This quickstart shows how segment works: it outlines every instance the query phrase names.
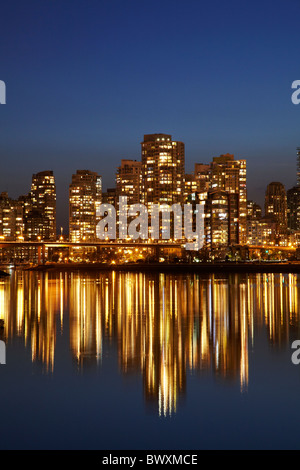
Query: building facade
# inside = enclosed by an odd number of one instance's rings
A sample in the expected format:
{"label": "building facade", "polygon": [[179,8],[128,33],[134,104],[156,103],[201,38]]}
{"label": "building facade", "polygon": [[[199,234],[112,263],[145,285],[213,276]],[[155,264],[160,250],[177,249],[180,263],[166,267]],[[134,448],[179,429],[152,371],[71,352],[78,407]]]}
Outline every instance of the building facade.
{"label": "building facade", "polygon": [[246,160],[235,160],[234,155],[226,154],[219,157],[214,157],[211,167],[211,189],[216,189],[224,191],[230,194],[236,194],[238,197],[238,204],[236,222],[237,226],[235,243],[240,244],[245,244],[247,237],[246,223],[247,221],[247,198],[246,175]]}
{"label": "building facade", "polygon": [[121,165],[118,167],[116,177],[116,190],[117,198],[122,196],[126,196],[129,204],[136,204],[140,203],[141,198],[142,180],[142,163],[135,160],[129,160],[121,159]]}
{"label": "building facade", "polygon": [[284,185],[279,182],[273,182],[268,185],[266,192],[265,199],[265,217],[272,219],[277,224],[276,235],[277,239],[283,239],[287,232],[287,196]]}
{"label": "building facade", "polygon": [[30,195],[31,199],[31,210],[27,217],[27,223],[31,228],[28,232],[28,237],[31,239],[35,239],[39,235],[43,240],[56,241],[56,190],[55,179],[52,171],[45,171],[33,175]]}
{"label": "building facade", "polygon": [[232,245],[238,244],[239,232],[238,216],[239,206],[238,194],[216,189],[212,189],[208,191],[208,196],[205,205],[205,235],[206,245],[208,249],[214,252],[225,249],[229,246]]}
{"label": "building facade", "polygon": [[23,237],[24,231],[24,226],[23,207],[21,202],[11,199],[6,192],[0,193],[0,236],[2,240],[12,241],[17,240]]}
{"label": "building facade", "polygon": [[78,242],[87,241],[91,242],[96,240],[97,212],[99,205],[100,207],[102,196],[102,177],[95,172],[87,170],[78,170],[72,177],[72,182],[69,188],[69,237],[70,241],[75,243]]}
{"label": "building facade", "polygon": [[295,186],[287,191],[287,221],[288,229],[291,231],[296,231],[300,230],[300,186]]}
{"label": "building facade", "polygon": [[172,135],[164,134],[150,134],[144,136],[144,140],[141,144],[142,150],[142,178],[143,202],[150,211],[153,204],[166,204],[171,205],[177,203],[183,204],[185,168],[185,148],[183,142],[172,141]]}

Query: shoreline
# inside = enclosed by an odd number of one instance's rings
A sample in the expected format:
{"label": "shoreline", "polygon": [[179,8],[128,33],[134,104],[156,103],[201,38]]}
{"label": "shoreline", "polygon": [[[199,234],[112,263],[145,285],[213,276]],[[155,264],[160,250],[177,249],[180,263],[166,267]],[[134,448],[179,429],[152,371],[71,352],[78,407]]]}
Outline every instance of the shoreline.
{"label": "shoreline", "polygon": [[81,264],[69,263],[65,264],[61,263],[53,264],[40,265],[24,268],[24,270],[31,271],[120,271],[143,272],[173,272],[177,274],[189,272],[202,273],[291,273],[300,273],[300,262],[252,262],[247,263],[239,262],[226,262],[214,263],[195,263],[191,264],[185,263],[176,264],[160,263],[128,263],[119,265],[115,264],[91,263]]}

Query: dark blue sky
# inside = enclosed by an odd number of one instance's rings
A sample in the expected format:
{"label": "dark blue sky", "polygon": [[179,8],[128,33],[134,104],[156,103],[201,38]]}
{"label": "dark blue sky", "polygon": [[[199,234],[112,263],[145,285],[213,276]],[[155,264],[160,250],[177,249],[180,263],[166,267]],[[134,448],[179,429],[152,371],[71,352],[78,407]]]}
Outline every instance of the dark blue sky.
{"label": "dark blue sky", "polygon": [[79,169],[87,168],[102,173],[104,188],[114,186],[114,173],[122,157],[140,159],[140,144],[144,134],[155,132],[171,133],[175,139],[186,143],[186,172],[192,171],[195,162],[210,162],[213,156],[229,152],[240,158],[246,158],[248,166],[248,197],[261,203],[266,186],[271,181],[282,181],[288,190],[296,181],[296,147],[300,145],[300,107],[291,103],[291,82],[300,79],[299,52],[300,37],[299,24],[300,0],[205,1],[195,0],[10,0],[0,4],[0,78],[7,84],[7,104],[0,107],[0,152],[1,158],[0,191],[7,190],[12,197],[28,192],[32,173],[53,168],[57,180],[58,206],[58,223],[67,226],[68,201],[67,196],[72,173]]}

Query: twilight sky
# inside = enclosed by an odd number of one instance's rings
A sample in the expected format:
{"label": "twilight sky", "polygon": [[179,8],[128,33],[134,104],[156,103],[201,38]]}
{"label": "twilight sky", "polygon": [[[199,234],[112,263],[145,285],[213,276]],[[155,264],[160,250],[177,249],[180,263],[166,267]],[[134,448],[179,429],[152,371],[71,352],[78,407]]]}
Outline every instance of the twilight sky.
{"label": "twilight sky", "polygon": [[72,174],[78,169],[89,169],[102,174],[104,189],[114,186],[114,175],[121,158],[140,159],[140,144],[144,134],[159,132],[172,134],[173,139],[186,142],[186,171],[191,173],[195,162],[210,162],[214,156],[229,152],[237,158],[247,158],[248,198],[262,203],[267,183],[280,180],[288,189],[296,183],[296,147],[300,145],[300,106],[291,104],[292,82],[300,79],[299,52],[300,37],[299,26],[300,0],[227,0],[68,0],[7,0],[0,5],[0,79],[5,81],[7,88],[7,105],[0,105],[0,154],[1,158],[0,191],[8,191],[11,198],[29,192],[32,173],[53,169],[56,178],[58,201],[58,225],[68,226],[68,188]]}

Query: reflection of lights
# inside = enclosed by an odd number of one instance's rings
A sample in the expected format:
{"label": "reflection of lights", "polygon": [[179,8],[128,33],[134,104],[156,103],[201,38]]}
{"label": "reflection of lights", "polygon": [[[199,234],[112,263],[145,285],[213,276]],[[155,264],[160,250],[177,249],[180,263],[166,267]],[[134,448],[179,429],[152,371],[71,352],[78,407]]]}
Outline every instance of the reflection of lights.
{"label": "reflection of lights", "polygon": [[22,281],[18,283],[17,290],[17,323],[18,333],[21,334],[22,325],[23,321],[24,307],[24,294],[23,285]]}
{"label": "reflection of lights", "polygon": [[[213,371],[225,380],[233,375],[239,381],[241,390],[246,391],[249,381],[248,348],[254,337],[254,325],[267,328],[269,340],[279,344],[289,338],[289,329],[298,324],[298,275],[257,274],[243,278],[234,275],[228,280],[212,276],[207,279],[196,276],[151,275],[113,272],[94,277],[75,273],[64,275],[60,274],[54,279],[49,275],[24,272],[15,272],[15,281],[5,280],[0,282],[0,319],[5,319],[5,331],[9,336],[22,335],[31,346],[32,360],[42,362],[48,372],[53,370],[57,327],[63,327],[64,299],[69,299],[70,339],[71,352],[82,368],[88,360],[101,363],[106,343],[104,337],[117,344],[120,367],[123,373],[135,372],[143,375],[146,400],[155,404],[158,413],[165,417],[175,413],[186,385],[187,369]],[[10,301],[14,296],[16,303]]]}

